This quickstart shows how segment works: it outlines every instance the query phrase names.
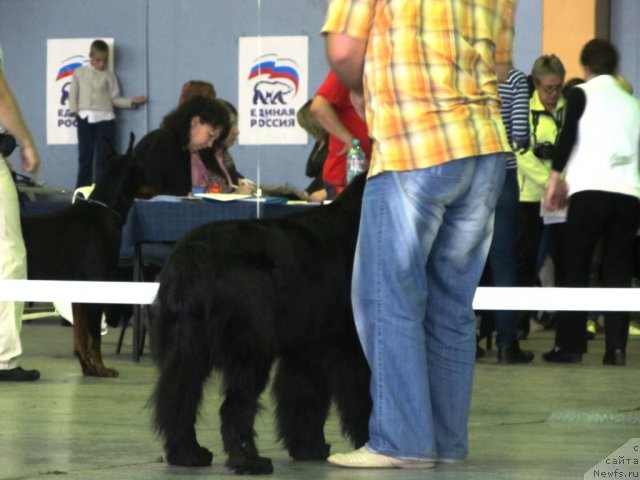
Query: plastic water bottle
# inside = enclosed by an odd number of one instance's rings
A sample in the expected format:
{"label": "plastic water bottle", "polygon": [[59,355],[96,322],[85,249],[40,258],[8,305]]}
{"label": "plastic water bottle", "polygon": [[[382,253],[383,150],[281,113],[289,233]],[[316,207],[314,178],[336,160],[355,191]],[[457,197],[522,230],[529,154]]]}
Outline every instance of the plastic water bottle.
{"label": "plastic water bottle", "polygon": [[347,170],[346,174],[347,180],[349,184],[356,175],[367,170],[367,160],[365,154],[361,148],[359,139],[355,138],[352,142],[352,145],[347,153],[346,162],[346,166]]}

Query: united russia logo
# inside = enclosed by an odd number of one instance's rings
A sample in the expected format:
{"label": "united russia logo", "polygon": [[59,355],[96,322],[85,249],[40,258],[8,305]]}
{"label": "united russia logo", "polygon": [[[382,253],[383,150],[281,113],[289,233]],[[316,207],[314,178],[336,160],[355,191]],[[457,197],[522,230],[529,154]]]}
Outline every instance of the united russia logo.
{"label": "united russia logo", "polygon": [[68,109],[69,93],[71,82],[71,78],[75,70],[83,66],[87,60],[84,55],[74,55],[63,60],[57,72],[55,79],[56,87],[59,91],[58,120],[57,119],[58,126],[65,126],[70,127],[75,125],[75,118],[71,116]]}
{"label": "united russia logo", "polygon": [[251,109],[250,127],[295,127],[296,109],[289,105],[290,101],[297,95],[300,81],[298,64],[292,58],[283,58],[274,53],[269,53],[256,59],[250,69],[247,80],[253,83],[252,103],[256,108]]}
{"label": "united russia logo", "polygon": [[283,105],[287,104],[289,98],[293,98],[297,94],[300,80],[299,78],[298,67],[295,61],[289,58],[279,58],[275,53],[271,53],[262,56],[256,60],[249,73],[248,80],[258,79],[254,85],[253,105]]}

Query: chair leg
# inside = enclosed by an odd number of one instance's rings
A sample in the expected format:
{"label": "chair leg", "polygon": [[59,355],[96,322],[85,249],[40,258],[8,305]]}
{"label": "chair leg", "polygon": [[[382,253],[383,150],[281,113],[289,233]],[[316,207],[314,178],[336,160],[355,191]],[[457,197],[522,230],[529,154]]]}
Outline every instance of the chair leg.
{"label": "chair leg", "polygon": [[120,354],[126,332],[126,330],[130,320],[129,318],[124,318],[124,316],[121,320],[120,331],[119,337],[116,350],[116,354]]}
{"label": "chair leg", "polygon": [[149,321],[151,313],[150,307],[147,305],[143,307],[137,307],[140,308],[139,314],[140,316],[137,327],[138,333],[135,344],[134,342],[137,355],[137,361],[143,355],[144,349],[145,344],[146,336],[149,326]]}

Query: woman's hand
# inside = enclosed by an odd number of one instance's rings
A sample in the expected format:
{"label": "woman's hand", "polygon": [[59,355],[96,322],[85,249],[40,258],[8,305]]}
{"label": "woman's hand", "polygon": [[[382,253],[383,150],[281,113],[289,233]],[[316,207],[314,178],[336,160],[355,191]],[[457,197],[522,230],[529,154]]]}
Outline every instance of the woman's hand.
{"label": "woman's hand", "polygon": [[238,179],[238,186],[234,193],[248,195],[252,195],[256,193],[257,188],[255,184],[249,180],[242,178]]}
{"label": "woman's hand", "polygon": [[553,171],[551,174],[544,198],[544,206],[550,210],[556,210],[566,207],[568,196],[568,187],[566,181],[560,177],[560,173]]}

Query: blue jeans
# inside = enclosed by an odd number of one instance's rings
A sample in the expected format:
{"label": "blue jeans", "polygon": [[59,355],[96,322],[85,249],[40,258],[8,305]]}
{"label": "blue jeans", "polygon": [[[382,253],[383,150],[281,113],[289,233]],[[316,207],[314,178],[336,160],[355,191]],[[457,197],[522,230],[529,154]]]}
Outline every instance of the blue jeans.
{"label": "blue jeans", "polygon": [[76,184],[76,188],[97,183],[101,180],[106,165],[108,146],[107,140],[114,146],[115,140],[115,120],[103,121],[95,123],[90,123],[86,120],[78,117],[77,122],[77,127],[79,158],[79,163]]}
{"label": "blue jeans", "polygon": [[[499,287],[517,287],[517,273],[516,268],[518,223],[519,189],[517,178],[517,169],[506,169],[504,182],[495,211],[494,231],[487,261],[491,274],[491,285]],[[493,312],[496,332],[496,343],[498,347],[504,348],[512,346],[517,340],[518,327],[517,318],[517,312],[510,310],[498,310]]]}
{"label": "blue jeans", "polygon": [[472,307],[472,300],[484,266],[492,234],[493,214],[504,177],[506,155],[497,154],[457,160],[436,167],[404,172],[386,172],[371,178],[366,184],[353,276],[352,298],[357,331],[372,372],[371,389],[373,408],[369,422],[370,438],[367,446],[371,451],[401,458],[425,460],[454,461],[466,459],[468,446],[467,425],[470,405],[476,345],[475,334],[476,322]]}

